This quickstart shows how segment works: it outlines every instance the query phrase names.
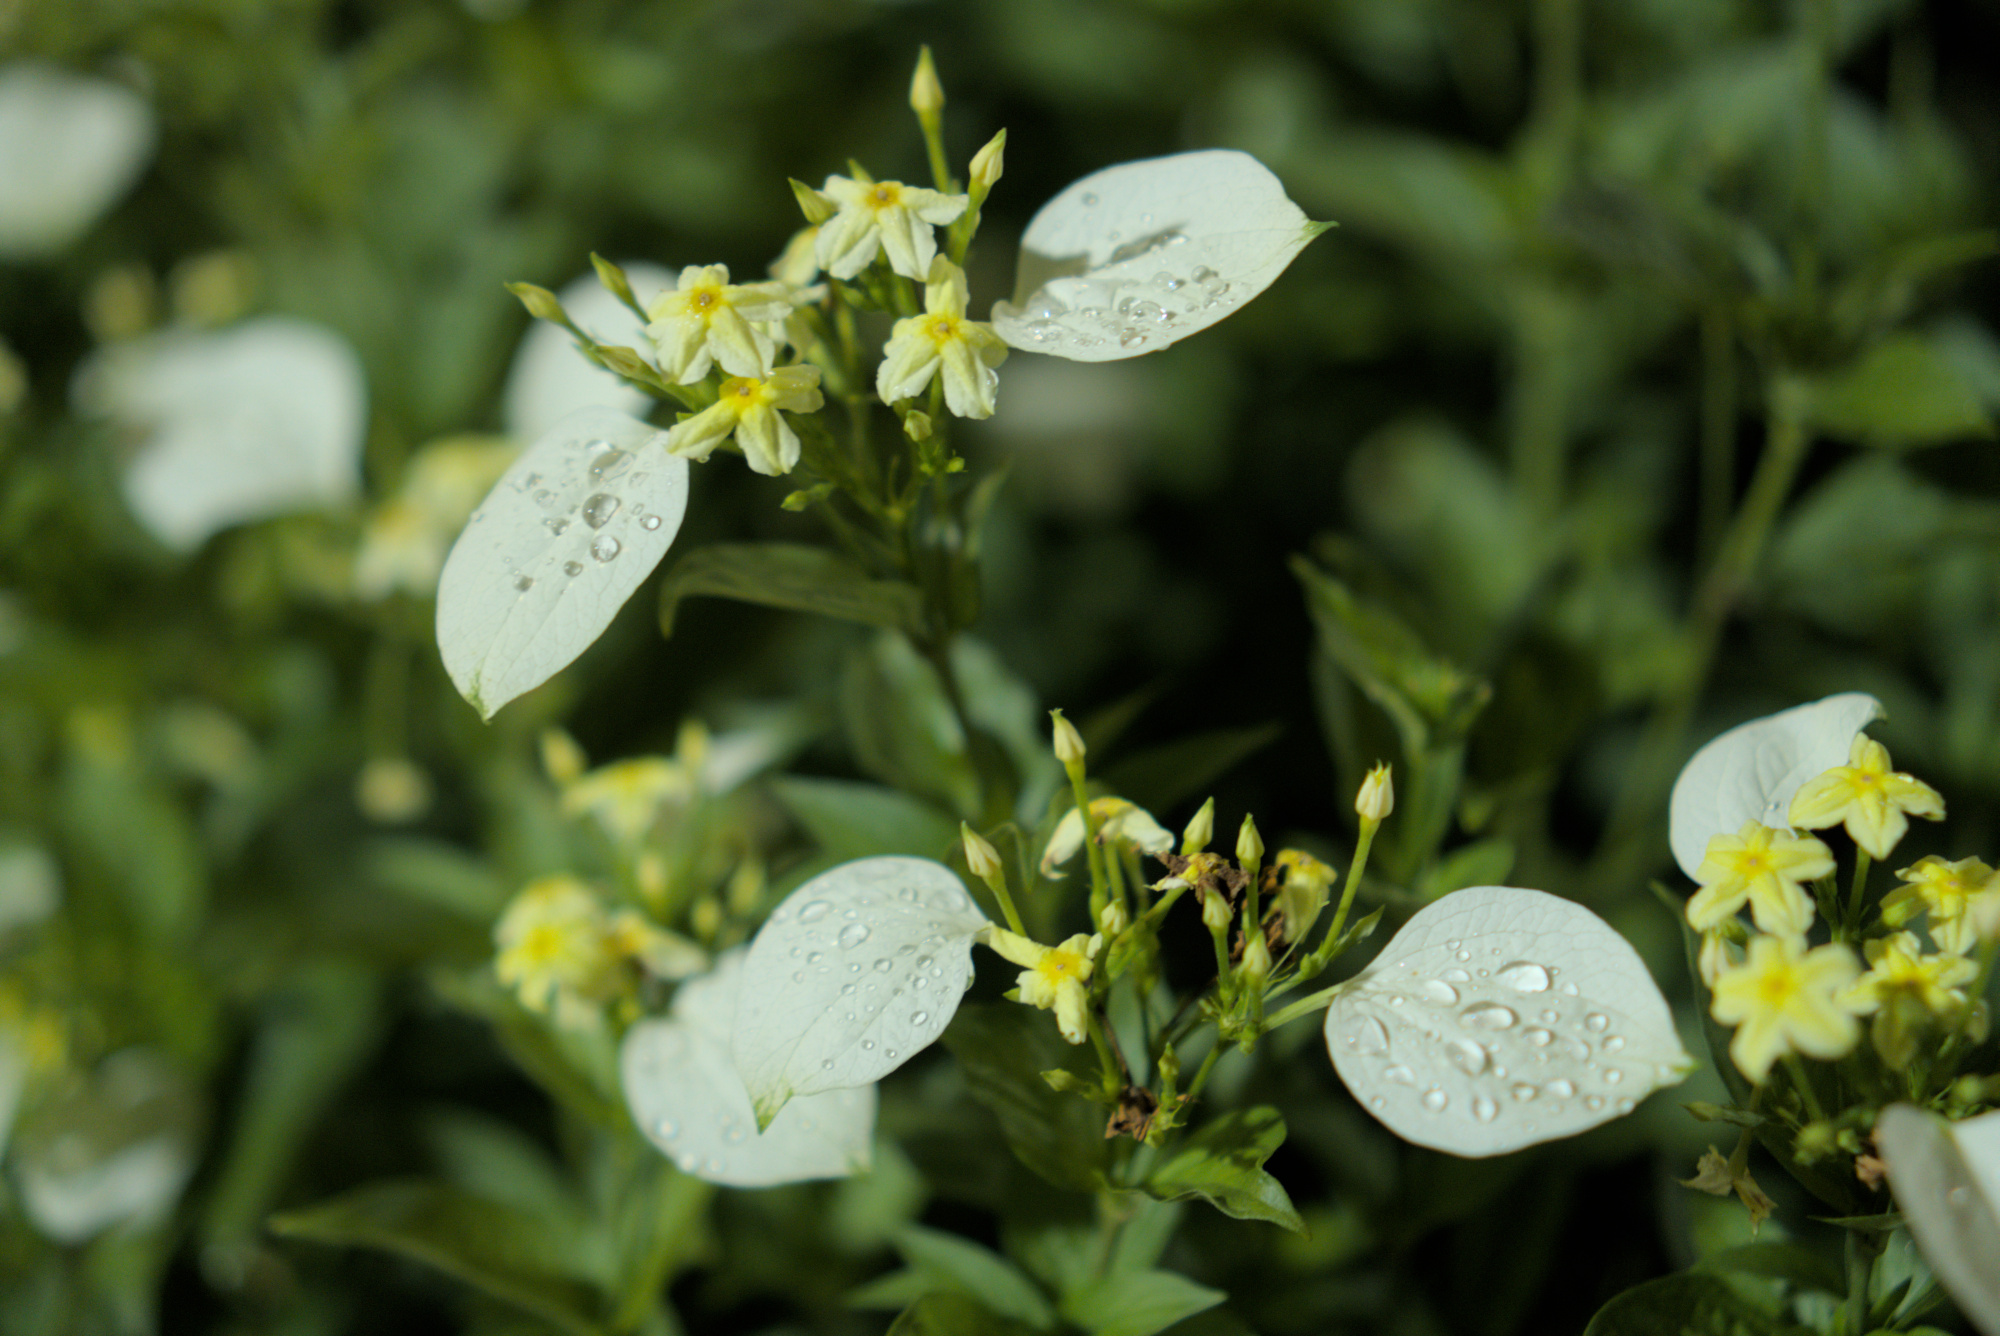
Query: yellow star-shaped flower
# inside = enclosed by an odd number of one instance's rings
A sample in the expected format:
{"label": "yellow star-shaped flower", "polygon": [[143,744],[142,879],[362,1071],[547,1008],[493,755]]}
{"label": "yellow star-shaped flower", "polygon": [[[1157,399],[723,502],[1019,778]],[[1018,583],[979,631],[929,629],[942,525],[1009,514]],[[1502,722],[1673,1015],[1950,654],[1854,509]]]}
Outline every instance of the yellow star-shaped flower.
{"label": "yellow star-shaped flower", "polygon": [[1904,883],[1889,892],[1882,904],[1883,921],[1892,927],[1900,927],[1921,912],[1927,912],[1927,925],[1931,936],[1940,949],[1962,955],[1969,952],[1978,939],[1982,910],[1990,917],[2000,906],[2000,875],[1978,858],[1948,861],[1931,854],[1897,873]]}
{"label": "yellow star-shaped flower", "polygon": [[968,295],[964,272],[942,256],[932,263],[926,290],[926,313],[896,322],[877,375],[877,394],[885,404],[916,397],[942,371],[946,405],[953,414],[967,418],[988,418],[995,411],[996,370],[1009,350],[989,324],[965,319]]}
{"label": "yellow star-shaped flower", "polygon": [[1823,829],[1841,823],[1857,845],[1876,859],[1885,859],[1906,831],[1908,814],[1938,820],[1944,817],[1943,799],[1935,790],[1907,774],[1891,771],[1887,748],[1864,735],[1856,735],[1851,747],[1849,764],[1828,771],[1807,782],[1795,793],[1787,817],[1793,827]]}
{"label": "yellow star-shaped flower", "polygon": [[691,384],[705,377],[714,363],[733,377],[761,377],[769,373],[776,346],[772,336],[759,324],[782,320],[792,312],[792,288],[781,281],[731,285],[726,265],[684,267],[674,290],[663,292],[649,304],[647,334],[655,346],[663,372],[679,384]]}
{"label": "yellow star-shaped flower", "polygon": [[1750,820],[1734,835],[1714,835],[1696,875],[1701,887],[1687,904],[1686,912],[1690,925],[1704,933],[1734,916],[1748,901],[1755,923],[1762,932],[1792,936],[1803,935],[1814,917],[1814,902],[1802,884],[1833,872],[1835,864],[1828,847],[1814,837],[1797,837]]}
{"label": "yellow star-shaped flower", "polygon": [[1867,942],[1863,948],[1871,967],[1843,996],[1844,1004],[1862,1014],[1869,1014],[1898,997],[1906,997],[1934,1016],[1942,1018],[1954,1015],[1965,1005],[1963,986],[1977,975],[1977,965],[1966,957],[1948,952],[1925,955],[1915,934],[1903,932]]}
{"label": "yellow star-shaped flower", "polygon": [[1739,1071],[1754,1083],[1762,1083],[1779,1056],[1794,1051],[1830,1061],[1851,1051],[1860,1036],[1854,1010],[1841,999],[1862,971],[1846,946],[1831,943],[1808,950],[1800,937],[1759,935],[1751,939],[1744,963],[1722,970],[1713,985],[1711,1010],[1715,1020],[1737,1028],[1728,1050]]}
{"label": "yellow star-shaped flower", "polygon": [[[1090,814],[1097,826],[1100,843],[1109,845],[1124,843],[1146,854],[1159,854],[1173,847],[1173,838],[1146,810],[1120,798],[1108,796],[1091,800]],[[1041,875],[1051,878],[1057,877],[1056,868],[1070,859],[1083,847],[1085,828],[1082,810],[1073,808],[1057,823],[1040,862]]]}
{"label": "yellow star-shaped flower", "polygon": [[1088,987],[1094,968],[1094,956],[1103,943],[1101,935],[1075,935],[1053,948],[998,927],[987,930],[985,944],[1009,961],[1025,967],[1018,977],[1019,1000],[1025,1004],[1055,1011],[1060,1032],[1068,1043],[1081,1045],[1087,1037]]}
{"label": "yellow star-shaped flower", "polygon": [[936,249],[931,226],[955,222],[969,205],[969,198],[889,181],[856,180],[836,175],[828,177],[821,197],[838,211],[820,225],[815,244],[819,267],[842,281],[856,277],[883,250],[896,274],[921,282],[928,276]]}
{"label": "yellow star-shaped flower", "polygon": [[536,1012],[552,1012],[565,1028],[582,1028],[600,1017],[596,1005],[609,993],[617,963],[607,940],[608,920],[603,906],[584,883],[564,875],[537,879],[515,897],[495,927],[496,975],[502,984],[515,990],[523,1005]]}
{"label": "yellow star-shaped flower", "polygon": [[670,453],[700,462],[706,460],[716,447],[733,434],[751,469],[769,477],[786,473],[798,462],[802,443],[780,412],[816,412],[823,406],[818,367],[806,364],[779,368],[765,378],[738,377],[723,381],[716,404],[676,424],[668,433],[667,448]]}

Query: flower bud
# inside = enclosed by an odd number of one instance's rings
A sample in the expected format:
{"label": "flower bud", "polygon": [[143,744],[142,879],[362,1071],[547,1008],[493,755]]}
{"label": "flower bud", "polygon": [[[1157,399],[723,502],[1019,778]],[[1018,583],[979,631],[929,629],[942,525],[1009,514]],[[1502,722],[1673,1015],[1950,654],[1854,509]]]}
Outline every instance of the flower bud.
{"label": "flower bud", "polygon": [[961,833],[968,870],[982,880],[990,880],[1002,875],[1002,864],[994,846],[962,821]]}
{"label": "flower bud", "polygon": [[1201,914],[1204,924],[1212,933],[1226,930],[1231,920],[1231,908],[1227,896],[1217,891],[1203,889],[1198,892],[1201,897]]}
{"label": "flower bud", "polygon": [[836,203],[820,191],[792,178],[789,182],[806,222],[815,227],[833,217],[838,211]]}
{"label": "flower bud", "polygon": [[1108,938],[1114,938],[1130,925],[1130,915],[1123,901],[1114,899],[1107,902],[1099,916],[1099,927],[1102,935]]}
{"label": "flower bud", "polygon": [[921,117],[934,117],[944,109],[946,100],[928,44],[920,47],[919,57],[910,88],[910,107]]}
{"label": "flower bud", "polygon": [[1379,823],[1390,815],[1394,807],[1394,795],[1391,766],[1379,762],[1367,775],[1357,794],[1356,811],[1365,820]]}
{"label": "flower bud", "polygon": [[600,282],[604,287],[628,306],[638,306],[626,274],[620,267],[593,252],[590,258]]}
{"label": "flower bud", "polygon": [[1264,846],[1253,819],[1247,813],[1240,826],[1236,844],[1236,858],[1247,867],[1260,861],[1264,852]]}
{"label": "flower bud", "polygon": [[920,410],[912,410],[903,418],[903,428],[907,436],[914,442],[920,442],[929,438],[933,431],[932,421],[928,414]]}
{"label": "flower bud", "polygon": [[1239,967],[1239,977],[1255,984],[1262,984],[1270,975],[1272,962],[1263,932],[1252,932],[1244,946]]}
{"label": "flower bud", "polygon": [[1215,800],[1210,796],[1187,824],[1182,835],[1180,851],[1182,856],[1188,856],[1205,850],[1212,837]]}
{"label": "flower bud", "polygon": [[1061,710],[1054,710],[1050,712],[1053,722],[1053,747],[1056,758],[1066,767],[1080,766],[1086,756],[1086,748],[1080,733],[1064,716]]}
{"label": "flower bud", "polygon": [[543,731],[540,740],[541,759],[545,771],[552,782],[563,788],[571,784],[586,770],[587,761],[583,750],[565,730],[552,727]]}
{"label": "flower bud", "polygon": [[546,289],[533,284],[522,282],[513,282],[505,285],[522,302],[529,313],[535,318],[566,325],[568,320],[559,301],[553,293]]}
{"label": "flower bud", "polygon": [[990,191],[992,187],[1001,177],[1004,167],[1004,151],[1007,132],[1002,128],[972,158],[969,169],[971,186],[982,196]]}

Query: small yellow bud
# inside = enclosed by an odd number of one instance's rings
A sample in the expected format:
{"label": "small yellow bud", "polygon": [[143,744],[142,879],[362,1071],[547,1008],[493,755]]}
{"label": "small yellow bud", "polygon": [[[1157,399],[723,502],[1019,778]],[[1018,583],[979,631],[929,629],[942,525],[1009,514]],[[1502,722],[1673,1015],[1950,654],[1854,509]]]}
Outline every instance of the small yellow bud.
{"label": "small yellow bud", "polygon": [[1260,984],[1269,977],[1273,965],[1264,935],[1260,932],[1253,932],[1245,943],[1239,968],[1239,977]]}
{"label": "small yellow bud", "polygon": [[1394,809],[1394,795],[1391,766],[1379,762],[1367,775],[1357,794],[1356,811],[1364,820],[1379,822],[1387,818]]}
{"label": "small yellow bud", "polygon": [[913,442],[922,442],[932,435],[932,422],[928,414],[919,410],[913,410],[903,418],[903,427],[906,434]]}
{"label": "small yellow bud", "polygon": [[587,767],[587,759],[582,749],[567,732],[559,728],[548,728],[542,734],[540,740],[541,759],[546,774],[558,787],[567,787],[578,779]]}
{"label": "small yellow bud", "polygon": [[1180,850],[1181,856],[1188,856],[1205,850],[1212,837],[1215,800],[1211,796],[1187,824],[1183,833]]}
{"label": "small yellow bud", "polygon": [[433,790],[428,774],[414,762],[405,757],[379,757],[368,761],[362,768],[356,780],[356,802],[361,811],[372,820],[384,824],[403,824],[415,820],[428,810],[432,802]]}
{"label": "small yellow bud", "polygon": [[1080,733],[1064,716],[1061,710],[1051,710],[1053,724],[1053,746],[1056,757],[1066,767],[1080,765],[1085,758],[1086,748]]}
{"label": "small yellow bud", "polygon": [[983,197],[1002,176],[1004,165],[1004,151],[1007,132],[1002,128],[972,158],[969,170],[971,185]]}
{"label": "small yellow bud", "polygon": [[765,870],[762,863],[754,859],[747,859],[736,867],[727,884],[727,901],[731,912],[739,916],[747,916],[754,912],[763,900],[766,884]]}
{"label": "small yellow bud", "polygon": [[706,941],[712,941],[722,925],[724,915],[721,904],[710,894],[697,899],[689,913],[690,927],[697,938]]}
{"label": "small yellow bud", "polygon": [[526,282],[515,282],[506,284],[509,291],[519,298],[532,317],[567,325],[568,319],[559,301],[553,293],[544,288]]}
{"label": "small yellow bud", "polygon": [[989,880],[1002,875],[1002,863],[994,846],[962,821],[961,833],[968,870],[982,880]]}
{"label": "small yellow bud", "polygon": [[1107,902],[1099,916],[1099,927],[1101,932],[1107,939],[1114,938],[1130,925],[1130,914],[1123,902],[1115,899]]}
{"label": "small yellow bud", "polygon": [[820,191],[795,179],[789,181],[797,202],[807,223],[816,227],[834,216],[839,211],[836,203]]}
{"label": "small yellow bud", "polygon": [[1204,925],[1213,933],[1226,930],[1231,920],[1231,908],[1227,897],[1219,892],[1206,890],[1201,891],[1201,914]]}
{"label": "small yellow bud", "polygon": [[936,116],[945,106],[946,98],[936,71],[930,49],[925,44],[920,51],[910,90],[911,109],[921,117]]}
{"label": "small yellow bud", "polygon": [[1251,815],[1246,814],[1240,826],[1236,844],[1236,856],[1239,862],[1247,866],[1259,862],[1264,852],[1264,846]]}
{"label": "small yellow bud", "polygon": [[593,252],[590,258],[601,284],[614,295],[629,306],[639,306],[632,292],[627,275],[620,267]]}
{"label": "small yellow bud", "polygon": [[658,851],[649,849],[641,852],[634,864],[634,880],[642,898],[650,906],[657,906],[664,901],[669,885],[669,874],[665,859]]}
{"label": "small yellow bud", "polygon": [[598,357],[605,368],[626,379],[642,382],[657,380],[657,374],[652,366],[648,363],[632,348],[613,345],[598,345],[596,350]]}

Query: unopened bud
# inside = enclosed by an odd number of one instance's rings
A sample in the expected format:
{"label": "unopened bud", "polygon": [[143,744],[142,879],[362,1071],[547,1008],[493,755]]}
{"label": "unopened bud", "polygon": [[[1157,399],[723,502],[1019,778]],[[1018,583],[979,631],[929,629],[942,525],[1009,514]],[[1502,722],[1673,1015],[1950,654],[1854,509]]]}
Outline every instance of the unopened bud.
{"label": "unopened bud", "polygon": [[597,345],[596,353],[603,366],[625,379],[643,382],[657,378],[654,369],[632,348],[614,345]]}
{"label": "unopened bud", "polygon": [[1967,918],[1977,938],[1982,942],[1992,942],[2000,938],[2000,880],[1990,884],[1986,890],[1968,898]]}
{"label": "unopened bud", "polygon": [[818,190],[792,178],[789,183],[806,222],[811,225],[818,226],[834,216],[838,209],[834,201]]}
{"label": "unopened bud", "polygon": [[983,195],[989,192],[994,184],[1001,178],[1004,167],[1004,151],[1007,132],[1002,128],[972,158],[969,169],[970,182],[973,188]]}
{"label": "unopened bud", "polygon": [[1188,856],[1205,850],[1212,837],[1215,800],[1211,796],[1190,820],[1184,830],[1180,850],[1181,856]]}
{"label": "unopened bud", "polygon": [[601,284],[628,306],[637,307],[637,302],[632,292],[628,278],[622,268],[593,252],[590,258]]}
{"label": "unopened bud", "polygon": [[1379,823],[1390,815],[1394,807],[1394,795],[1391,766],[1379,762],[1367,775],[1357,794],[1356,811],[1365,820]]}
{"label": "unopened bud", "polygon": [[912,410],[903,418],[903,428],[907,436],[914,442],[924,441],[932,435],[933,427],[932,421],[928,414],[920,410]]}
{"label": "unopened bud", "polygon": [[1264,846],[1251,815],[1246,814],[1240,826],[1236,844],[1236,858],[1247,867],[1260,861],[1264,852]]}
{"label": "unopened bud", "polygon": [[946,98],[936,71],[930,49],[926,45],[921,47],[910,90],[910,107],[921,117],[935,117],[945,106]]}
{"label": "unopened bud", "polygon": [[1261,983],[1269,977],[1273,965],[1264,934],[1259,931],[1253,931],[1245,942],[1239,969],[1239,976],[1254,983]]}
{"label": "unopened bud", "polygon": [[540,740],[541,759],[545,772],[552,782],[561,787],[569,786],[583,773],[587,763],[585,752],[567,732],[559,728],[548,728],[542,734]]}
{"label": "unopened bud", "polygon": [[1053,725],[1053,749],[1058,760],[1066,767],[1076,766],[1082,763],[1086,754],[1086,748],[1080,733],[1064,716],[1061,710],[1051,710]]}
{"label": "unopened bud", "polygon": [[634,880],[642,898],[648,905],[659,905],[664,901],[669,885],[669,876],[666,861],[658,851],[649,849],[641,852],[634,865]]}
{"label": "unopened bud", "polygon": [[1123,901],[1114,899],[1107,902],[1099,916],[1099,929],[1106,938],[1114,938],[1130,925],[1130,915]]}
{"label": "unopened bud", "polygon": [[982,880],[989,880],[1002,875],[1002,863],[994,846],[962,821],[961,832],[968,871]]}
{"label": "unopened bud", "polygon": [[1231,920],[1231,908],[1227,897],[1219,892],[1211,890],[1201,890],[1201,914],[1204,924],[1212,933],[1226,930]]}
{"label": "unopened bud", "polygon": [[522,282],[513,282],[505,285],[515,295],[534,318],[551,321],[555,323],[567,325],[568,319],[559,301],[553,293],[546,289],[533,284]]}
{"label": "unopened bud", "polygon": [[723,920],[722,906],[713,895],[706,895],[697,900],[692,907],[689,916],[691,929],[696,937],[705,941],[712,941],[721,927]]}

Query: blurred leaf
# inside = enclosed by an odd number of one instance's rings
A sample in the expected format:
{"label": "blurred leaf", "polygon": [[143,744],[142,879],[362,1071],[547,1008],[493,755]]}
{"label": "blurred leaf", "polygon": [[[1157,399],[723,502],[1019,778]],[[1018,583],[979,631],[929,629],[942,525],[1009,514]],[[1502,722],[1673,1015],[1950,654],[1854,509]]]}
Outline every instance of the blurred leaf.
{"label": "blurred leaf", "polygon": [[1788,1281],[1793,1285],[1840,1296],[1847,1293],[1847,1281],[1841,1266],[1799,1244],[1776,1242],[1754,1242],[1724,1249],[1700,1259],[1698,1269],[1709,1272],[1727,1271]]}
{"label": "blurred leaf", "polygon": [[1890,629],[1918,603],[1941,555],[1965,536],[1992,528],[1995,512],[1989,507],[1961,501],[1922,479],[1892,455],[1862,455],[1845,463],[1791,507],[1773,543],[1771,579],[1777,599],[1825,626],[1851,635]]}
{"label": "blurred leaf", "polygon": [[1830,435],[1875,446],[1898,447],[1934,444],[1972,435],[1991,436],[1993,425],[1979,396],[1960,373],[1957,363],[1926,336],[1903,331],[1874,345],[1848,366],[1821,378],[1813,388],[1811,410],[1813,421]]}
{"label": "blurred leaf", "polygon": [[887,1336],[1010,1336],[1025,1329],[998,1316],[969,1296],[953,1292],[938,1292],[926,1295],[917,1300],[892,1323]]}
{"label": "blurred leaf", "polygon": [[895,1245],[912,1267],[935,1286],[960,1292],[975,1298],[993,1313],[1045,1330],[1053,1325],[1054,1313],[1045,1296],[1018,1267],[989,1249],[958,1236],[913,1225],[900,1232]]}
{"label": "blurred leaf", "polygon": [[1111,791],[1154,813],[1165,813],[1203,793],[1218,777],[1280,737],[1284,728],[1276,722],[1247,727],[1213,730],[1147,749],[1120,759],[1097,776]]}
{"label": "blurred leaf", "polygon": [[1296,1232],[1304,1232],[1303,1223],[1281,1184],[1261,1167],[1286,1139],[1285,1123],[1276,1109],[1263,1106],[1230,1112],[1206,1124],[1155,1168],[1142,1186],[1146,1192],[1166,1200],[1200,1197],[1230,1217],[1268,1221]]}
{"label": "blurred leaf", "polygon": [[1450,892],[1468,887],[1504,884],[1514,865],[1516,853],[1513,841],[1504,837],[1487,837],[1462,846],[1447,854],[1419,878],[1416,888],[1424,899],[1435,899]]}
{"label": "blurred leaf", "polygon": [[[112,881],[137,927],[156,941],[177,942],[196,930],[206,896],[206,867],[188,812],[163,787],[148,782],[133,759],[116,754],[115,746],[78,745],[63,772],[60,792],[62,817],[71,846]],[[106,733],[119,726],[105,719]]]}
{"label": "blurred leaf", "polygon": [[906,792],[930,798],[958,816],[983,825],[981,779],[972,759],[968,738],[934,666],[916,652],[906,637],[886,632],[855,648],[846,660],[840,682],[840,716],[857,765],[869,775]]}
{"label": "blurred leaf", "polygon": [[874,579],[849,561],[826,549],[799,544],[766,543],[758,544],[716,544],[688,553],[675,563],[660,584],[661,634],[671,636],[679,603],[688,596],[714,596],[893,629],[915,629],[921,625],[922,596],[915,587],[901,582]]}
{"label": "blurred leaf", "polygon": [[446,841],[416,837],[381,837],[367,844],[364,859],[372,879],[382,886],[419,901],[436,906],[475,921],[483,928],[496,919],[508,898],[508,888],[485,861]]}
{"label": "blurred leaf", "polygon": [[610,1093],[618,1089],[615,1052],[607,1034],[553,1030],[551,1022],[522,1008],[486,971],[462,972],[439,968],[429,975],[431,986],[451,1005],[488,1021],[509,1057],[560,1105],[601,1128],[625,1128],[631,1122],[621,1097]]}
{"label": "blurred leaf", "polygon": [[1063,1297],[1062,1316],[1096,1336],[1151,1336],[1186,1318],[1220,1304],[1228,1297],[1224,1292],[1203,1286],[1177,1273],[1153,1270],[1113,1272]]}
{"label": "blurred leaf", "polygon": [[486,1293],[524,1309],[573,1336],[598,1336],[603,1330],[592,1317],[589,1291],[545,1269],[546,1228],[511,1208],[429,1181],[398,1181],[368,1185],[322,1203],[273,1217],[269,1226],[279,1235],[341,1246],[374,1248],[420,1261]]}
{"label": "blurred leaf", "polygon": [[1084,1083],[1095,1083],[1099,1075],[1076,1048],[1063,1042],[1050,1018],[1031,1008],[1010,1003],[963,1006],[942,1040],[963,1067],[971,1094],[995,1113],[1008,1144],[1022,1163],[1055,1186],[1089,1192],[1101,1187],[1109,1158],[1101,1114],[1088,1102],[1054,1091],[1040,1075],[1045,1070],[1064,1067]]}
{"label": "blurred leaf", "polygon": [[1627,1290],[1598,1311],[1584,1332],[1584,1336],[1731,1336],[1741,1333],[1779,1332],[1780,1327],[1735,1294],[1725,1283],[1711,1276],[1689,1273],[1658,1278]]}
{"label": "blurred leaf", "polygon": [[793,776],[773,780],[776,795],[809,832],[828,861],[841,862],[874,855],[901,854],[937,859],[944,858],[959,838],[958,825],[928,803],[891,788],[857,782]]}

